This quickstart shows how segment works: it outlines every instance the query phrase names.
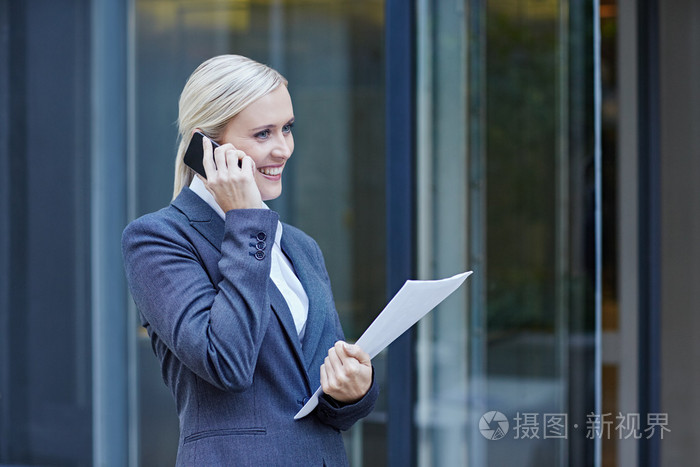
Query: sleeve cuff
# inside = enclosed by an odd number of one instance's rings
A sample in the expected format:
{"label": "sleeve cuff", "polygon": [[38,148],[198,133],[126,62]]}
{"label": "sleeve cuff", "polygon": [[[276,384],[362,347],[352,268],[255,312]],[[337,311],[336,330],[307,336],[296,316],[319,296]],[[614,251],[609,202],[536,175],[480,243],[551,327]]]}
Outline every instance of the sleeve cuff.
{"label": "sleeve cuff", "polygon": [[340,430],[344,431],[350,428],[355,422],[371,413],[374,408],[379,392],[379,386],[375,379],[375,372],[373,366],[372,377],[372,382],[369,390],[361,399],[353,403],[342,403],[325,394],[320,397],[317,409],[318,416],[324,421]]}

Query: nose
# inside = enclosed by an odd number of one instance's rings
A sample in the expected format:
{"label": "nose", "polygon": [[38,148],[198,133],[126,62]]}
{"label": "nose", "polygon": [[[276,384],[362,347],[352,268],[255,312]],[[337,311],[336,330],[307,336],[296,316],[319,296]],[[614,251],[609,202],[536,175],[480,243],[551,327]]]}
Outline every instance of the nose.
{"label": "nose", "polygon": [[277,143],[272,151],[272,155],[276,157],[287,159],[291,156],[294,147],[293,138],[291,134],[287,135],[281,134],[277,138]]}

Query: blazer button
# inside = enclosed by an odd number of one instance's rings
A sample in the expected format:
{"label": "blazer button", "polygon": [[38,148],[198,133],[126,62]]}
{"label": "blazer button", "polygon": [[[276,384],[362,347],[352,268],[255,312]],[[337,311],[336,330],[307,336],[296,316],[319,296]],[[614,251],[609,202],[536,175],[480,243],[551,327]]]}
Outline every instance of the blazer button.
{"label": "blazer button", "polygon": [[263,250],[266,248],[266,244],[265,241],[259,241],[255,246],[256,249],[259,250]]}
{"label": "blazer button", "polygon": [[264,232],[261,232],[257,233],[256,237],[258,241],[264,242],[267,238],[266,234]]}
{"label": "blazer button", "polygon": [[263,251],[259,250],[255,252],[254,257],[258,260],[262,260],[265,258],[265,254]]}

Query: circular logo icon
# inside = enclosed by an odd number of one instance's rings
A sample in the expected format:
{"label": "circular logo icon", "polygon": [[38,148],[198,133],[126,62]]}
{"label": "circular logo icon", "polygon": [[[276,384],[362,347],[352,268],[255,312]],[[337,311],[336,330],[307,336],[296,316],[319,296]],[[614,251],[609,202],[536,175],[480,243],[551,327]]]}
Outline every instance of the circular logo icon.
{"label": "circular logo icon", "polygon": [[484,437],[489,440],[499,440],[506,436],[509,429],[509,422],[505,415],[497,411],[489,411],[482,416],[479,422],[479,430]]}

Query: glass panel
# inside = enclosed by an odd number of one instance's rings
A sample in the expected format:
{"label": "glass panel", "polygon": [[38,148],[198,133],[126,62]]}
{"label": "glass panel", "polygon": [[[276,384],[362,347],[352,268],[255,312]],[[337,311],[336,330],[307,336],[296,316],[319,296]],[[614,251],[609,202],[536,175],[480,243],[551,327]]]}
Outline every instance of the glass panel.
{"label": "glass panel", "polygon": [[[618,158],[617,149],[620,143],[618,135],[618,107],[617,76],[618,64],[617,57],[618,29],[617,0],[601,0],[600,5],[601,43],[601,88],[602,93],[601,114],[602,190],[603,217],[602,260],[602,315],[601,330],[606,336],[603,348],[602,385],[602,413],[622,414],[618,397],[620,385],[621,363],[609,342],[616,342],[615,348],[620,348],[617,342],[621,336],[618,285],[618,226],[620,217],[618,213],[617,181],[619,177],[617,163]],[[618,441],[613,437],[602,439],[602,464],[608,466],[617,465],[618,453]],[[624,362],[628,365],[636,363]]]}
{"label": "glass panel", "polygon": [[467,1],[459,5],[419,1],[418,101],[419,135],[419,271],[423,278],[443,277],[469,268],[475,271],[462,295],[452,298],[421,323],[419,334],[419,384],[418,417],[420,465],[592,465],[593,442],[587,442],[587,414],[594,411],[594,338],[593,149],[591,6],[573,8],[565,1],[515,0],[507,3]]}
{"label": "glass panel", "polygon": [[[286,172],[284,195],[269,205],[280,213],[283,221],[296,225],[314,237],[322,248],[333,287],[338,311],[348,340],[356,339],[385,304],[384,149],[384,2],[379,0],[241,1],[135,0],[136,25],[134,41],[136,120],[132,130],[136,136],[133,189],[134,216],[159,209],[171,200],[178,97],[186,79],[198,64],[210,56],[227,53],[243,54],[278,69],[288,79],[295,110],[295,153]],[[172,463],[178,437],[175,410],[145,336],[141,334],[139,346],[141,423],[141,464]],[[383,465],[385,457],[385,402],[382,398],[373,414],[348,433],[346,446],[353,465]],[[373,361],[381,385],[384,378],[383,356]]]}

